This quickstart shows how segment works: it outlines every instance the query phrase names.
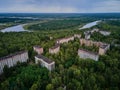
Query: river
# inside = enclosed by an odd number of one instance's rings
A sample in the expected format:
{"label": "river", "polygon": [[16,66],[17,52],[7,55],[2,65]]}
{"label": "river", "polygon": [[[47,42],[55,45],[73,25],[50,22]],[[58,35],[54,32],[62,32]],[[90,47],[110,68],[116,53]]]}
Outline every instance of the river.
{"label": "river", "polygon": [[90,28],[96,25],[100,22],[102,21],[101,20],[97,21],[91,22],[85,25],[81,28],[80,27],[80,31],[81,29],[85,29]]}
{"label": "river", "polygon": [[1,32],[5,33],[6,32],[25,32],[23,31],[29,32],[29,31],[24,29],[23,26],[25,25],[16,25],[18,26],[14,26],[6,28],[1,30]]}
{"label": "river", "polygon": [[[26,32],[24,31],[29,32],[31,31],[27,30],[26,30],[22,27],[26,24],[21,24],[23,25],[19,25],[6,28],[1,30],[1,32],[5,33],[6,32]],[[95,21],[87,24],[85,25],[81,28],[80,27],[80,31],[82,29],[90,28],[98,24],[98,22],[102,22],[100,20],[99,21]]]}

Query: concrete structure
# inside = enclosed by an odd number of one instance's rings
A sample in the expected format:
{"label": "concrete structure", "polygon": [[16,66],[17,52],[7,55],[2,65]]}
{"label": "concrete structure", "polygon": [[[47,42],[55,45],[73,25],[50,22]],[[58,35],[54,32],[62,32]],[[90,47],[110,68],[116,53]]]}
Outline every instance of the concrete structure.
{"label": "concrete structure", "polygon": [[34,51],[38,53],[38,54],[42,54],[43,52],[43,48],[39,46],[38,47],[37,45],[33,47]]}
{"label": "concrete structure", "polygon": [[74,38],[79,38],[80,39],[81,38],[81,34],[74,34]]}
{"label": "concrete structure", "polygon": [[84,32],[85,38],[86,39],[90,39],[91,35],[91,31],[86,31]]}
{"label": "concrete structure", "polygon": [[3,69],[5,65],[8,65],[6,66],[11,67],[17,64],[17,62],[27,62],[28,58],[28,52],[26,51],[19,51],[21,52],[17,52],[13,54],[11,54],[7,56],[0,58],[0,74],[3,73]]}
{"label": "concrete structure", "polygon": [[54,54],[58,53],[60,49],[60,45],[58,44],[57,44],[51,48],[49,48],[49,53]]}
{"label": "concrete structure", "polygon": [[85,35],[85,39],[90,39],[91,35],[91,33],[86,33]]}
{"label": "concrete structure", "polygon": [[88,33],[94,34],[92,33],[97,32],[98,32],[105,36],[107,36],[111,34],[111,32],[99,30],[100,29],[94,29],[90,31],[87,31],[83,34]]}
{"label": "concrete structure", "polygon": [[105,36],[107,36],[111,34],[111,32],[105,31],[100,31],[98,32]]}
{"label": "concrete structure", "polygon": [[108,44],[100,42],[92,41],[93,40],[80,39],[81,46],[82,45],[89,46],[93,46],[93,45],[97,47],[99,47],[99,53],[100,55],[104,55],[109,48],[110,48],[110,44]]}
{"label": "concrete structure", "polygon": [[41,55],[37,55],[36,57],[35,55],[35,62],[36,64],[40,64],[42,67],[46,67],[49,71],[53,71],[51,70],[55,69],[55,62]]}
{"label": "concrete structure", "polygon": [[53,37],[49,37],[51,41],[53,38]]}
{"label": "concrete structure", "polygon": [[99,55],[104,55],[110,47],[110,45],[109,44],[105,44],[99,47]]}
{"label": "concrete structure", "polygon": [[94,32],[98,32],[100,30],[96,28],[94,28],[94,29],[90,31],[92,35]]}
{"label": "concrete structure", "polygon": [[84,39],[80,39],[80,44],[82,45],[89,46],[93,46],[93,45],[97,47],[101,47],[99,46],[104,45],[104,43],[100,42],[98,42],[90,40]]}
{"label": "concrete structure", "polygon": [[87,59],[88,58],[92,59],[96,61],[98,61],[99,57],[100,56],[96,53],[91,52],[86,50],[80,49],[78,51],[78,55],[80,58]]}
{"label": "concrete structure", "polygon": [[84,32],[85,38],[86,39],[90,39],[92,33],[93,34],[95,32],[97,32],[105,36],[107,36],[111,34],[111,32],[105,31],[100,30],[95,28],[95,29],[87,31]]}
{"label": "concrete structure", "polygon": [[68,43],[69,41],[73,41],[74,40],[74,36],[70,37],[59,39],[56,41],[57,44]]}

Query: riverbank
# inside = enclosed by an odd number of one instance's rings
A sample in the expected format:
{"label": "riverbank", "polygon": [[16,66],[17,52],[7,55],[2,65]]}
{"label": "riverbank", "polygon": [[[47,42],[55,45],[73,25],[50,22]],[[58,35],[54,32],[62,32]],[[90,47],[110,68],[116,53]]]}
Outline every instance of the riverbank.
{"label": "riverbank", "polygon": [[[25,30],[27,29],[23,27],[27,24],[22,24],[20,25],[14,26],[6,28],[1,30],[1,32],[5,33],[6,32],[32,32],[29,30]],[[85,24],[84,26],[80,28],[80,30],[88,28],[90,28],[96,25],[100,22],[102,21],[100,19],[99,21],[95,21],[90,23]]]}
{"label": "riverbank", "polygon": [[29,32],[29,31],[24,29],[23,26],[26,24],[21,24],[23,25],[19,25],[6,28],[1,30],[1,32],[5,33],[6,32],[25,32],[23,31]]}

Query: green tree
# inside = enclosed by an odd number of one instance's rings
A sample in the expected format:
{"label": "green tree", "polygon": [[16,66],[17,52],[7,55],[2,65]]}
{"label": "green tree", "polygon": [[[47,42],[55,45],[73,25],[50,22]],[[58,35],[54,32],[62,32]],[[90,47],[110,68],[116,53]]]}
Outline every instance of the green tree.
{"label": "green tree", "polygon": [[52,84],[48,84],[46,87],[46,90],[53,90],[53,88],[54,88]]}
{"label": "green tree", "polygon": [[38,87],[36,83],[35,83],[31,86],[30,90],[37,90]]}

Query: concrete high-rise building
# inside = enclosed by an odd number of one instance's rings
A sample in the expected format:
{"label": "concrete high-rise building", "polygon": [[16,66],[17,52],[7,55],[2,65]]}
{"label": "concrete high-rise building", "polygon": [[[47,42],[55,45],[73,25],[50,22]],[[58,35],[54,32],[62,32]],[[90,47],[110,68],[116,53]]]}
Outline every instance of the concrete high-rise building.
{"label": "concrete high-rise building", "polygon": [[91,33],[86,33],[85,35],[85,39],[90,39],[91,35]]}
{"label": "concrete high-rise building", "polygon": [[58,53],[60,50],[60,46],[61,45],[57,44],[51,48],[49,48],[49,53],[54,54]]}
{"label": "concrete high-rise building", "polygon": [[42,54],[43,52],[43,48],[39,46],[38,47],[37,45],[33,47],[34,51],[38,53],[38,54]]}
{"label": "concrete high-rise building", "polygon": [[100,31],[98,32],[105,36],[107,36],[111,34],[111,32],[105,31]]}
{"label": "concrete high-rise building", "polygon": [[0,74],[3,73],[3,69],[6,64],[8,67],[11,67],[17,64],[17,62],[22,62],[20,63],[25,62],[27,62],[28,58],[28,51],[19,51],[21,52],[17,52],[13,54],[11,54],[7,56],[0,58]]}
{"label": "concrete high-rise building", "polygon": [[104,55],[110,47],[110,45],[108,44],[106,44],[99,47],[99,55]]}
{"label": "concrete high-rise building", "polygon": [[80,39],[81,38],[81,34],[74,34],[74,38],[79,38]]}
{"label": "concrete high-rise building", "polygon": [[78,52],[78,56],[81,58],[85,59],[89,58],[94,60],[97,61],[98,61],[99,57],[100,56],[96,53],[88,51],[83,49],[79,49]]}
{"label": "concrete high-rise building", "polygon": [[80,44],[82,45],[89,46],[93,46],[93,45],[97,47],[99,47],[99,53],[100,55],[104,55],[109,48],[110,48],[110,44],[108,44],[100,42],[92,41],[93,40],[80,39]]}
{"label": "concrete high-rise building", "polygon": [[39,55],[35,56],[35,62],[36,64],[40,64],[42,67],[46,67],[49,71],[53,71],[51,70],[55,69],[55,62],[47,58],[42,55]]}
{"label": "concrete high-rise building", "polygon": [[69,41],[73,41],[74,40],[74,36],[70,37],[59,39],[56,41],[57,44],[68,43]]}

